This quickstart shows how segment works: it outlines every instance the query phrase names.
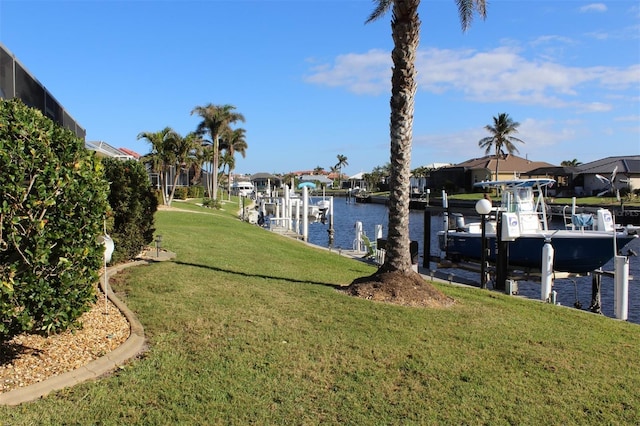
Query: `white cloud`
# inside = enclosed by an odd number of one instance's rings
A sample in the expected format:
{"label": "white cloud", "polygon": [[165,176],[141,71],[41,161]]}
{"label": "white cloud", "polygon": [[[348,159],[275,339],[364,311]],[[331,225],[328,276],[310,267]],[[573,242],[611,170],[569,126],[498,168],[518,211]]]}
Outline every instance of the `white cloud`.
{"label": "white cloud", "polygon": [[337,56],[333,65],[323,64],[313,67],[311,75],[306,77],[305,81],[316,84],[332,87],[347,87],[349,91],[358,94],[378,95],[389,87],[391,62],[389,53],[381,50],[374,49],[362,54],[351,53]]}
{"label": "white cloud", "polygon": [[582,7],[579,9],[581,13],[596,12],[605,12],[607,11],[607,7],[605,4],[601,3],[592,3]]}
{"label": "white cloud", "polygon": [[[449,92],[460,92],[468,100],[479,102],[511,102],[523,105],[535,105],[553,108],[573,108],[579,111],[608,111],[611,106],[583,96],[604,90],[625,90],[640,84],[640,65],[618,68],[604,66],[592,67],[572,67],[548,60],[534,60],[523,57],[518,46],[505,46],[486,51],[479,51],[471,49],[443,49],[431,48],[419,50],[416,57],[416,65],[418,69],[418,90],[438,94]],[[343,87],[352,93],[374,95],[389,92],[390,86],[391,61],[389,53],[379,50],[372,50],[363,54],[347,54],[338,56],[333,63],[316,66],[305,80],[310,83],[332,87]]]}

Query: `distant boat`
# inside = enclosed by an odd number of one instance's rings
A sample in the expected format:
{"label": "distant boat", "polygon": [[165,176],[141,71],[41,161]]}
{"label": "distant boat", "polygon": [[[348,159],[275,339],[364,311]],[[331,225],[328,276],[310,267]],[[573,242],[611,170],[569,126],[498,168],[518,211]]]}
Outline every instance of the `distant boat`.
{"label": "distant boat", "polygon": [[248,197],[252,195],[254,191],[254,185],[250,182],[234,182],[231,188],[233,194],[239,196]]}
{"label": "distant boat", "polygon": [[[496,261],[496,215],[503,214],[515,239],[508,243],[508,263],[512,266],[541,270],[543,247],[549,241],[554,249],[553,269],[560,272],[579,273],[591,272],[600,268],[615,256],[614,247],[619,250],[638,236],[630,234],[627,229],[616,230],[611,211],[604,209],[599,209],[594,217],[578,216],[573,219],[577,222],[573,229],[553,230],[548,228],[549,216],[544,202],[543,189],[556,183],[551,179],[515,179],[517,180],[481,182],[475,185],[485,188],[499,188],[502,192],[502,200],[499,208],[494,208],[485,226],[489,250],[488,261]],[[438,232],[440,249],[445,252],[447,258],[455,261],[466,260],[480,260],[482,251],[481,230],[481,221],[465,224],[464,217],[458,216],[453,228]]]}

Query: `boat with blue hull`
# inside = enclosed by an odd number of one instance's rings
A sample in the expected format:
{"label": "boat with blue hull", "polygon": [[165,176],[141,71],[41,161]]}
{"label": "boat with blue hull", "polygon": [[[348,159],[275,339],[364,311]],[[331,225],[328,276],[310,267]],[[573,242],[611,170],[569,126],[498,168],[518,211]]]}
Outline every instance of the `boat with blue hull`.
{"label": "boat with blue hull", "polygon": [[[497,216],[501,215],[502,241],[508,241],[508,266],[537,270],[541,269],[543,261],[543,248],[546,243],[550,243],[554,250],[553,271],[581,274],[591,272],[600,268],[614,257],[616,253],[638,236],[633,234],[626,228],[616,228],[611,212],[605,209],[599,209],[593,216],[576,215],[567,229],[554,230],[549,228],[550,215],[544,201],[544,190],[556,182],[551,179],[514,179],[516,180],[481,182],[476,185],[486,189],[498,189],[502,194],[500,206],[492,208],[484,225],[488,251],[485,260],[495,262],[497,253]],[[482,221],[466,224],[462,216],[458,215],[447,222],[453,225],[438,234],[440,248],[448,259],[455,261],[479,261],[482,257]]]}

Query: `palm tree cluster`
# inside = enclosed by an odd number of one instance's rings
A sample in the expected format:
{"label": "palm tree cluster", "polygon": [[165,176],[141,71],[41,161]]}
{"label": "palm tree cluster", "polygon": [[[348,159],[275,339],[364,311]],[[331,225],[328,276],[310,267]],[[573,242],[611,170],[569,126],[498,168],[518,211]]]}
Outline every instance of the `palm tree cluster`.
{"label": "palm tree cluster", "polygon": [[[246,140],[246,130],[242,128],[232,128],[231,125],[239,121],[244,122],[245,118],[242,114],[235,112],[235,107],[231,105],[219,105],[210,104],[203,106],[196,106],[191,113],[199,115],[202,119],[195,130],[184,137],[170,127],[166,127],[158,132],[142,132],[138,135],[138,139],[146,139],[151,145],[151,152],[142,157],[141,161],[150,166],[151,170],[158,175],[158,182],[161,189],[163,205],[171,205],[180,174],[194,167],[196,171],[192,184],[200,181],[202,167],[206,165],[208,169],[207,192],[209,196],[215,203],[217,199],[220,169],[227,168],[227,182],[230,183],[231,174],[235,166],[235,154],[240,153],[244,159],[248,146]],[[168,181],[170,176],[174,176],[172,182]]]}

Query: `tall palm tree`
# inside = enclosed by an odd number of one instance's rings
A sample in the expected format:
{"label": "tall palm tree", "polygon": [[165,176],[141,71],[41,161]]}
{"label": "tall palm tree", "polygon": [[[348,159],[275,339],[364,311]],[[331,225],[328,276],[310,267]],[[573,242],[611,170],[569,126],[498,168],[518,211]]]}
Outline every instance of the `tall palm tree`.
{"label": "tall palm tree", "polygon": [[146,139],[151,145],[151,152],[142,157],[141,161],[146,164],[149,164],[153,173],[158,173],[158,181],[162,194],[163,205],[168,205],[167,190],[167,175],[171,154],[171,144],[176,134],[174,130],[168,126],[158,132],[142,132],[138,134],[137,139]]}
{"label": "tall palm tree", "polygon": [[240,153],[244,159],[245,158],[248,147],[246,140],[246,130],[243,128],[236,128],[227,132],[221,141],[220,148],[225,151],[225,155],[228,156],[226,164],[227,164],[228,176],[227,183],[228,181],[228,192],[229,198],[231,191],[231,174],[235,167],[235,152]]}
{"label": "tall palm tree", "polygon": [[[417,89],[415,60],[419,41],[420,21],[418,15],[419,0],[375,0],[377,6],[366,21],[367,23],[379,19],[392,9],[391,29],[394,46],[392,53],[393,66],[391,82],[392,84],[390,106],[391,110],[390,123],[390,156],[391,166],[387,252],[385,263],[379,271],[397,271],[408,275],[412,272],[411,265],[409,226],[410,174],[412,136],[415,94]],[[471,23],[475,10],[484,18],[486,14],[485,0],[456,0],[463,30],[467,30]]]}
{"label": "tall palm tree", "polygon": [[342,185],[342,168],[349,165],[348,160],[346,156],[338,154],[337,157],[338,162],[336,163],[335,167],[338,172],[339,176],[339,186],[341,189]]}
{"label": "tall palm tree", "polygon": [[193,109],[191,114],[198,114],[202,119],[197,128],[196,132],[201,135],[207,133],[209,134],[212,144],[212,171],[211,175],[212,183],[212,187],[210,193],[210,197],[215,201],[217,200],[218,184],[218,176],[220,147],[220,137],[228,129],[230,125],[238,121],[244,122],[245,118],[241,113],[234,112],[235,106],[227,104],[221,105],[209,104],[205,106],[198,106]]}
{"label": "tall palm tree", "polygon": [[173,167],[174,173],[171,191],[166,204],[170,206],[174,198],[176,188],[181,172],[185,171],[188,174],[190,167],[197,162],[194,151],[199,143],[200,139],[195,132],[191,132],[187,136],[183,137],[175,131],[167,141],[167,159],[169,167]]}
{"label": "tall palm tree", "polygon": [[478,143],[481,148],[485,148],[485,154],[489,154],[492,148],[495,148],[496,163],[495,174],[495,179],[498,180],[499,162],[500,158],[505,155],[505,150],[510,154],[519,151],[513,142],[525,143],[523,141],[512,135],[519,132],[517,129],[521,124],[512,120],[507,113],[500,113],[497,117],[493,117],[493,125],[488,125],[484,127],[491,135],[480,140]]}

